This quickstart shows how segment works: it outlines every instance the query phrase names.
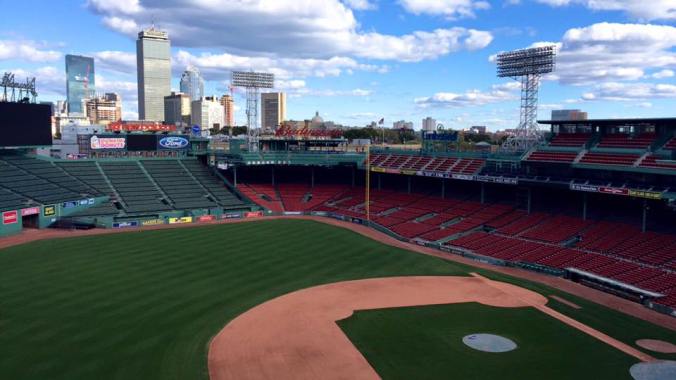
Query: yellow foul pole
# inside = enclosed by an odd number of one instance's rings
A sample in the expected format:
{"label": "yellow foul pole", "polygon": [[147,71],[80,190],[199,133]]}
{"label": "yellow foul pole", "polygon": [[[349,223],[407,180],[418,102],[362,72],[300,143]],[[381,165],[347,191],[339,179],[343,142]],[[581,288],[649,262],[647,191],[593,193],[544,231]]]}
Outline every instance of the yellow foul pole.
{"label": "yellow foul pole", "polygon": [[365,181],[365,204],[367,224],[371,225],[370,224],[370,145],[366,145],[366,157],[365,170],[366,174]]}

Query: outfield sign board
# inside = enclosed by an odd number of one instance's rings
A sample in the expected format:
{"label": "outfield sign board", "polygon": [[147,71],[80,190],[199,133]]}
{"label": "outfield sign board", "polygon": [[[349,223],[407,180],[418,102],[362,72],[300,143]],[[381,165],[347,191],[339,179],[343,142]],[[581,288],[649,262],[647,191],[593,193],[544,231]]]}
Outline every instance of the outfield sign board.
{"label": "outfield sign board", "polygon": [[114,150],[125,149],[126,145],[126,139],[123,137],[100,137],[95,135],[90,138],[90,145],[91,149],[96,150]]}
{"label": "outfield sign board", "polygon": [[203,216],[199,216],[197,219],[198,222],[208,222],[213,221],[216,219],[215,215],[201,215]]}
{"label": "outfield sign board", "polygon": [[63,202],[62,207],[65,209],[70,208],[77,207],[79,203],[78,201],[70,201],[66,202]]}
{"label": "outfield sign board", "polygon": [[18,222],[18,214],[17,210],[13,210],[11,211],[7,211],[2,213],[2,217],[3,225],[12,224],[14,224]]}
{"label": "outfield sign board", "polygon": [[125,221],[123,222],[117,222],[113,223],[112,227],[115,228],[123,228],[136,227],[139,225],[138,221]]}
{"label": "outfield sign board", "polygon": [[244,215],[245,218],[255,218],[264,216],[262,211],[254,211],[252,212],[245,212]]}
{"label": "outfield sign board", "polygon": [[224,213],[221,218],[224,219],[233,219],[242,218],[242,214],[238,212],[231,212],[227,213]]}
{"label": "outfield sign board", "polygon": [[189,141],[187,138],[179,136],[167,136],[158,140],[158,149],[168,149],[172,150],[179,149],[185,149],[189,146]]}
{"label": "outfield sign board", "polygon": [[145,220],[140,223],[144,226],[146,226],[160,225],[165,224],[165,223],[163,219],[152,219],[148,220]]}
{"label": "outfield sign board", "polygon": [[25,208],[21,210],[21,214],[22,216],[26,216],[35,215],[40,213],[40,208],[38,207],[31,207],[29,208]]}
{"label": "outfield sign board", "polygon": [[179,224],[192,223],[193,221],[193,217],[189,216],[187,217],[183,217],[175,218],[177,217],[168,218],[168,223],[171,224]]}
{"label": "outfield sign board", "polygon": [[636,190],[624,188],[616,188],[603,186],[572,184],[569,185],[570,190],[586,192],[591,192],[625,196],[657,200],[662,199],[662,193],[658,192],[641,190]]}
{"label": "outfield sign board", "polygon": [[47,205],[49,206],[44,206],[43,211],[43,216],[47,217],[50,216],[54,216],[56,213],[56,205]]}

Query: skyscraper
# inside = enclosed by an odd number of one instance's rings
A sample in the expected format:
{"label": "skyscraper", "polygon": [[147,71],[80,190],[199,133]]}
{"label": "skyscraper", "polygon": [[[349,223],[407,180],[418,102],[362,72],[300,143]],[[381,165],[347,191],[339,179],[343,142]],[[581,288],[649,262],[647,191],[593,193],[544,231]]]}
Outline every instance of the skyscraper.
{"label": "skyscraper", "polygon": [[111,122],[117,121],[122,118],[121,97],[116,93],[106,93],[105,95],[92,97],[85,100],[84,103],[85,116],[89,118],[92,124],[107,124]]}
{"label": "skyscraper", "polygon": [[261,128],[266,129],[274,129],[282,123],[286,118],[286,97],[284,92],[276,92],[274,93],[261,93]]}
{"label": "skyscraper", "polygon": [[224,107],[225,119],[225,126],[234,126],[234,100],[231,95],[223,95],[220,99],[220,104]]}
{"label": "skyscraper", "polygon": [[422,130],[428,132],[430,132],[436,130],[437,123],[436,120],[430,117],[426,117],[425,119],[422,119]]}
{"label": "skyscraper", "polygon": [[138,105],[139,120],[164,121],[164,97],[171,94],[171,77],[170,44],[167,32],[158,30],[152,27],[138,33],[137,48]]}
{"label": "skyscraper", "polygon": [[204,81],[198,69],[193,66],[189,66],[184,72],[181,77],[180,84],[180,92],[189,95],[192,101],[200,100],[204,95]]}
{"label": "skyscraper", "polygon": [[68,114],[85,114],[82,105],[83,99],[91,97],[95,91],[95,83],[94,62],[94,58],[76,55],[66,55],[66,60],[67,94]]}
{"label": "skyscraper", "polygon": [[211,97],[204,97],[197,101],[192,101],[191,106],[192,115],[191,119],[192,125],[198,125],[203,129],[201,130],[216,128],[221,129],[224,125],[224,108],[215,96]]}
{"label": "skyscraper", "polygon": [[164,98],[165,113],[164,122],[168,124],[172,124],[185,127],[190,125],[191,121],[191,99],[187,94],[172,92],[172,94]]}

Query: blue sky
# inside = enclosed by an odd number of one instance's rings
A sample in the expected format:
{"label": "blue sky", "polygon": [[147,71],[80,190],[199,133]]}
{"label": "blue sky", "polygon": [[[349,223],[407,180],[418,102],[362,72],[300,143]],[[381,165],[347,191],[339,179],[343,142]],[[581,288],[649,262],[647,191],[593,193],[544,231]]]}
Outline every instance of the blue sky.
{"label": "blue sky", "polygon": [[[268,70],[276,73],[278,89],[288,93],[288,118],[307,119],[317,111],[326,119],[349,125],[364,125],[384,116],[387,126],[399,119],[411,120],[418,129],[424,116],[432,116],[447,127],[466,128],[472,125],[486,125],[492,130],[514,127],[518,122],[518,87],[514,81],[497,78],[490,57],[498,52],[528,47],[541,42],[557,43],[559,52],[556,72],[544,78],[540,92],[540,118],[547,118],[552,108],[578,108],[588,111],[591,117],[621,117],[676,116],[676,0],[399,0],[106,0],[20,1],[0,0],[4,12],[18,17],[4,17],[0,40],[0,71],[14,71],[19,76],[36,75],[40,101],[65,99],[64,54],[87,54],[96,58],[97,92],[120,92],[126,119],[136,117],[135,34],[153,21],[169,32],[172,43],[173,88],[178,88],[178,79],[188,63],[199,67],[205,78],[207,95],[226,93],[231,70]],[[243,93],[236,93],[236,122],[244,124]]]}

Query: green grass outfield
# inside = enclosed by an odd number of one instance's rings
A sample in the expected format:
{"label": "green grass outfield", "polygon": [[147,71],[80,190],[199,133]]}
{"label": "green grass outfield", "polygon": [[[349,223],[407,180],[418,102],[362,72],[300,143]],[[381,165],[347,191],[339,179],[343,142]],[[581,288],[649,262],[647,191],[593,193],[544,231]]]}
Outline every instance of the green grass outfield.
{"label": "green grass outfield", "polygon": [[[310,221],[292,220],[271,220],[258,222],[115,234],[40,241],[0,250],[0,379],[207,379],[207,343],[228,321],[254,306],[277,296],[306,287],[345,280],[400,275],[466,275],[472,268],[440,259],[409,252],[378,243],[348,230]],[[479,270],[483,274],[495,279],[513,282],[546,294],[557,294],[583,306],[582,311],[551,301],[552,307],[630,344],[638,338],[657,338],[676,341],[675,333],[543,286]],[[657,357],[676,358],[673,354]]]}

